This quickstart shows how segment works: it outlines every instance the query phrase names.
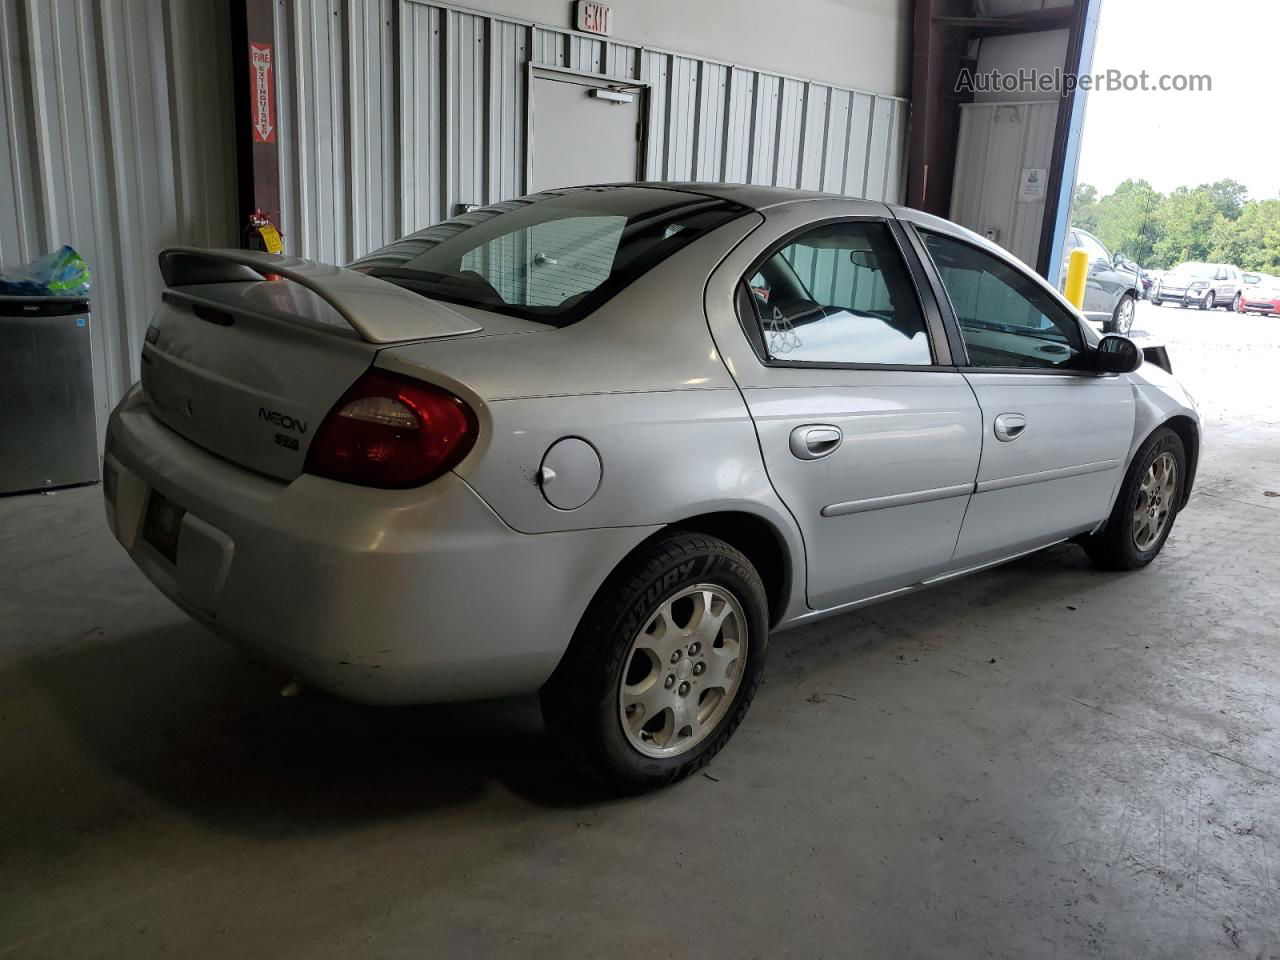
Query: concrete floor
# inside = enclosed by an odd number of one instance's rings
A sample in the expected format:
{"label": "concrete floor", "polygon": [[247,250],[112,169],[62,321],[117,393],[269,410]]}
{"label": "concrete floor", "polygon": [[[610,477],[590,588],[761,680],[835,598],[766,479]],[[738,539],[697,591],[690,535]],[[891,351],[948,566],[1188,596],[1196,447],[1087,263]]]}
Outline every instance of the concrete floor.
{"label": "concrete floor", "polygon": [[1068,546],[960,582],[776,637],[767,680],[741,731],[705,774],[642,800],[608,801],[569,781],[543,735],[533,701],[392,711],[360,708],[316,696],[277,698],[272,677],[181,616],[136,572],[105,531],[97,488],[0,500],[0,957],[550,957],[1264,957],[1280,955],[1280,487],[1280,322],[1142,306],[1137,328],[1171,345],[1174,363],[1203,404],[1209,429],[1198,491],[1159,561],[1138,575],[1100,575]]}

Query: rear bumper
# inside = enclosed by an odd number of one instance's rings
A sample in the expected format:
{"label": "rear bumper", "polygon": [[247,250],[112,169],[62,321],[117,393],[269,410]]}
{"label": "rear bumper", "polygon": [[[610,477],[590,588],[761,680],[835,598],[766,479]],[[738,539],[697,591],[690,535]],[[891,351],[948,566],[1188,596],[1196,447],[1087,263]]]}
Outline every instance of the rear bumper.
{"label": "rear bumper", "polygon": [[[111,482],[104,484],[107,517],[113,533],[148,577],[192,617],[260,659],[280,666],[306,682],[354,701],[384,703],[419,703],[482,698],[535,691],[555,668],[582,614],[606,574],[654,528],[615,528],[535,535],[513,532],[465,482],[452,473],[416,491],[371,490],[304,475],[287,485],[243,470],[194,446],[153,418],[135,389],[110,417],[105,458]],[[147,500],[153,490],[185,509],[175,563],[166,558],[142,536]]]}

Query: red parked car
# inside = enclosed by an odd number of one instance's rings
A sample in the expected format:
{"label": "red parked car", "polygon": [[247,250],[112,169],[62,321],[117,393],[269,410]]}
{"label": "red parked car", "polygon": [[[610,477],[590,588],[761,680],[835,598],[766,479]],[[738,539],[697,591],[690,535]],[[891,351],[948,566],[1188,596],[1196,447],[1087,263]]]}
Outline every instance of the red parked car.
{"label": "red parked car", "polygon": [[1241,276],[1245,284],[1240,304],[1240,312],[1270,315],[1280,315],[1280,278],[1264,274],[1246,273]]}

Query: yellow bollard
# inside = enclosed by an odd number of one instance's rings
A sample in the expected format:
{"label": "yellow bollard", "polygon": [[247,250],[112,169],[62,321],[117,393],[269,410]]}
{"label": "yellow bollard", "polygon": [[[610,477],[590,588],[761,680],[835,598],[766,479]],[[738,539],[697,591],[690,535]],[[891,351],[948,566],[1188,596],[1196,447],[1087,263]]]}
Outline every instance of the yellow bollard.
{"label": "yellow bollard", "polygon": [[1089,256],[1087,251],[1083,249],[1075,249],[1070,255],[1066,282],[1063,295],[1078,309],[1082,309],[1086,285],[1086,280],[1089,263]]}

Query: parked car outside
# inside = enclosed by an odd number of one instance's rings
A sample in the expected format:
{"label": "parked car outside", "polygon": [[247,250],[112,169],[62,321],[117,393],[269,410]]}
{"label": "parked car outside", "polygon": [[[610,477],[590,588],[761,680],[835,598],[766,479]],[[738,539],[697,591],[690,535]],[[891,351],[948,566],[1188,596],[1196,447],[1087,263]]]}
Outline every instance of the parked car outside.
{"label": "parked car outside", "polygon": [[1268,315],[1280,315],[1280,278],[1264,274],[1247,273],[1242,276],[1246,282],[1240,305],[1240,312]]}
{"label": "parked car outside", "polygon": [[1135,305],[1141,294],[1140,272],[1138,266],[1119,254],[1113,256],[1096,236],[1073,226],[1068,232],[1059,284],[1060,291],[1065,289],[1070,253],[1076,249],[1085,249],[1089,256],[1085,295],[1082,311],[1089,321],[1102,324],[1104,332],[1128,335],[1132,327],[1135,313]]}
{"label": "parked car outside", "polygon": [[1179,265],[1167,273],[1151,299],[1157,307],[1167,303],[1177,303],[1184,308],[1193,305],[1203,310],[1221,307],[1234,311],[1238,311],[1242,296],[1242,278],[1239,270],[1232,265],[1189,262]]}
{"label": "parked car outside", "polygon": [[395,242],[344,268],[253,251],[171,248],[159,256],[166,289],[142,344],[142,377],[109,418],[103,487],[108,524],[129,555],[162,592],[209,629],[318,688],[367,703],[425,703],[539,692],[549,726],[579,764],[624,791],[670,783],[707,763],[738,727],[762,677],[770,633],[943,581],[1072,539],[1102,567],[1131,570],[1152,562],[1189,497],[1199,452],[1199,416],[1177,380],[1121,336],[1100,337],[1049,284],[999,247],[949,222],[905,208],[777,188],[694,184],[635,184],[555,190],[473,211]]}
{"label": "parked car outside", "polygon": [[1155,275],[1151,272],[1140,267],[1137,269],[1140,287],[1140,298],[1149,300],[1151,295],[1155,280]]}
{"label": "parked car outside", "polygon": [[1157,270],[1144,270],[1145,298],[1152,301],[1167,271]]}

